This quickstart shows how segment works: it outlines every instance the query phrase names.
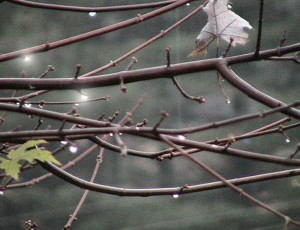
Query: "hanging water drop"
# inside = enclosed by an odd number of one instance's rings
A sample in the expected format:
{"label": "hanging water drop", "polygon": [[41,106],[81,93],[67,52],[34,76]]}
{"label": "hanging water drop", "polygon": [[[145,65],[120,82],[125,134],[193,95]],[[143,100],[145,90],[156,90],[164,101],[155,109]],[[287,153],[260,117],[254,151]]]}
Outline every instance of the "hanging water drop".
{"label": "hanging water drop", "polygon": [[4,192],[2,191],[0,191],[0,195],[4,195]]}
{"label": "hanging water drop", "polygon": [[113,134],[113,133],[109,133],[109,134],[112,138]]}
{"label": "hanging water drop", "polygon": [[229,104],[231,103],[230,99],[226,99],[226,103]]}
{"label": "hanging water drop", "polygon": [[290,138],[286,138],[285,141],[286,143],[290,143],[291,142]]}
{"label": "hanging water drop", "polygon": [[96,12],[89,12],[89,16],[92,17],[96,16]]}
{"label": "hanging water drop", "polygon": [[68,141],[61,141],[60,143],[63,145],[67,145],[68,143]]}
{"label": "hanging water drop", "polygon": [[185,140],[185,136],[183,135],[178,135],[178,137],[177,135],[178,139],[183,140]]}
{"label": "hanging water drop", "polygon": [[172,195],[174,199],[175,197],[175,199],[179,198],[179,194],[173,194],[174,195]]}

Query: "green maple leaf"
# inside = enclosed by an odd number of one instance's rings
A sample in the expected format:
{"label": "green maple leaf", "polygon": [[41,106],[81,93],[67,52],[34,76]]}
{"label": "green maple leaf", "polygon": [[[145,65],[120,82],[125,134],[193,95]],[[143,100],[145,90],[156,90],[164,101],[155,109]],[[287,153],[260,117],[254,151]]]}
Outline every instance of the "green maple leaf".
{"label": "green maple leaf", "polygon": [[18,162],[18,161],[13,160],[9,160],[2,158],[0,158],[0,161],[2,161],[2,163],[0,163],[0,168],[4,169],[7,175],[9,175],[15,179],[18,180],[19,176],[19,173],[21,166]]}
{"label": "green maple leaf", "polygon": [[30,163],[32,163],[36,160],[43,162],[50,162],[54,163],[58,165],[62,164],[53,156],[51,152],[37,146],[48,143],[44,140],[30,140],[25,143],[17,149],[13,150],[10,151],[7,156],[8,159],[7,159],[0,157],[0,168],[4,169],[7,175],[11,176],[12,177],[17,180],[19,179],[19,175],[21,167],[20,161],[26,161]]}

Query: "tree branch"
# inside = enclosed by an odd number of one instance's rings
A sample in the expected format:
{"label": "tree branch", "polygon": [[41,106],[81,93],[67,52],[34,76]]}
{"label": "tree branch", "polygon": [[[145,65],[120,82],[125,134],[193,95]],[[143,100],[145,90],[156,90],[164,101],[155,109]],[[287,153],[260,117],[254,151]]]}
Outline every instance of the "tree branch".
{"label": "tree branch", "polygon": [[[41,3],[24,0],[6,0],[11,3],[28,7],[52,10],[69,11],[82,13],[97,12],[105,12],[122,11],[135,10],[139,9],[154,8],[168,5],[176,2],[179,0],[171,0],[152,3],[148,3],[129,5],[114,6],[100,7],[85,7],[77,6],[59,5],[55,4]],[[190,0],[190,2],[194,1],[196,0]]]}
{"label": "tree branch", "polygon": [[[43,168],[57,176],[61,179],[65,181],[83,189],[87,189],[93,191],[114,195],[123,196],[141,196],[143,197],[150,196],[171,195],[180,193],[181,194],[185,194],[204,191],[221,188],[228,186],[221,182],[214,182],[205,184],[195,185],[190,185],[183,189],[180,187],[164,188],[142,189],[129,189],[98,184],[92,183],[81,179],[69,173],[64,171],[58,167],[53,164],[49,163],[45,163],[39,162]],[[237,179],[227,180],[231,183],[235,185],[239,185],[252,183],[275,179],[300,175],[300,169],[289,170],[269,173],[267,174],[262,174],[255,176],[246,177]]]}
{"label": "tree branch", "polygon": [[[252,86],[246,82],[237,75],[227,66],[226,62],[220,62],[220,64],[216,66],[218,70],[223,77],[225,79],[232,85],[238,89],[240,90],[251,98],[269,107],[274,108],[282,106],[285,106],[286,104],[268,95],[267,95],[256,89]],[[296,109],[292,108],[286,108],[288,109],[282,111],[282,113],[284,113],[295,118],[300,119],[300,111]]]}
{"label": "tree branch", "polygon": [[95,30],[68,38],[53,42],[44,44],[29,48],[9,53],[0,55],[0,62],[6,61],[27,55],[35,53],[45,52],[54,49],[71,44],[88,39],[94,37],[104,34],[126,27],[148,20],[166,12],[170,11],[185,4],[190,2],[192,0],[178,0],[171,4],[161,8],[153,11],[124,21]]}
{"label": "tree branch", "polygon": [[[163,78],[170,78],[173,76],[182,75],[199,72],[214,70],[218,67],[220,62],[230,65],[239,64],[241,63],[257,61],[253,55],[253,53],[246,54],[223,58],[216,58],[183,63],[178,64],[174,64],[169,67],[163,66],[127,71],[123,71],[110,74],[106,74],[85,78],[80,78],[76,79],[70,78],[39,79],[35,78],[6,78],[2,76],[0,78],[0,89],[15,89],[38,90],[42,89],[53,90],[79,89],[88,88],[102,87],[115,85],[119,85],[121,75],[125,84],[129,83],[149,80]],[[281,49],[281,53],[282,55],[293,52],[300,51],[300,42],[292,45],[283,47]],[[264,59],[278,55],[278,49],[271,49],[260,52],[260,57]]]}

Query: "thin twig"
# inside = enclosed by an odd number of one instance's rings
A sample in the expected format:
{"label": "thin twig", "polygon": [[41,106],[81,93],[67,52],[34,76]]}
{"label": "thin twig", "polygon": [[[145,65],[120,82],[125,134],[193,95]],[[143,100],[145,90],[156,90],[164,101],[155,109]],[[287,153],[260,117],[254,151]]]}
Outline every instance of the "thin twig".
{"label": "thin twig", "polygon": [[172,10],[183,5],[190,2],[192,0],[178,0],[180,1],[175,1],[170,4],[158,9],[142,15],[111,25],[92,31],[78,35],[68,38],[63,39],[58,41],[47,43],[33,47],[5,54],[0,54],[0,62],[6,61],[20,57],[30,54],[44,52],[71,44],[98,36],[117,30],[140,23]]}
{"label": "thin twig", "polygon": [[118,63],[122,61],[131,56],[140,50],[141,50],[149,45],[162,38],[167,34],[187,20],[193,16],[198,12],[202,10],[204,6],[208,1],[207,1],[202,5],[200,6],[183,18],[168,28],[164,30],[161,30],[159,34],[153,37],[140,45],[133,49],[111,62],[103,66],[80,76],[82,78],[88,77],[99,73],[109,68],[114,66]]}
{"label": "thin twig", "polygon": [[[167,144],[176,149],[176,150],[181,152],[181,154],[206,171],[221,181],[235,192],[238,194],[243,196],[252,202],[256,204],[262,208],[270,212],[286,221],[287,217],[287,216],[276,210],[272,208],[268,205],[255,198],[238,187],[225,178],[221,175],[205,164],[201,161],[195,158],[188,154],[179,146],[175,144],[166,137],[167,136],[160,135],[160,138]],[[300,226],[300,222],[295,221],[291,219],[291,221],[290,222],[298,226]]]}
{"label": "thin twig", "polygon": [[[223,77],[224,78],[232,85],[247,95],[251,98],[255,100],[272,108],[274,108],[286,105],[286,104],[270,96],[263,93],[252,86],[239,77],[238,75],[233,72],[231,68],[227,66],[226,62],[220,62],[220,64],[216,66],[218,70]],[[300,119],[300,111],[293,108],[288,108],[288,109],[281,111],[284,113],[290,116],[295,118]]]}
{"label": "thin twig", "polygon": [[153,128],[154,131],[158,130],[157,129],[162,123],[169,115],[166,111],[163,111],[160,113],[161,117],[160,115],[160,120],[157,122]]}
{"label": "thin twig", "polygon": [[260,2],[260,9],[258,23],[258,32],[257,36],[256,49],[254,54],[255,58],[259,58],[260,56],[261,41],[262,35],[263,18],[264,2],[264,0],[259,0]]}
{"label": "thin twig", "polygon": [[180,85],[174,76],[173,78],[172,76],[172,80],[174,84],[183,96],[188,99],[193,100],[199,103],[205,103],[205,97],[203,96],[196,97],[192,96],[185,92],[185,91]]}
{"label": "thin twig", "polygon": [[[172,0],[164,1],[153,3],[147,3],[131,5],[112,6],[102,7],[85,7],[77,6],[59,5],[55,4],[41,3],[24,0],[7,0],[7,1],[15,4],[22,5],[28,7],[45,9],[49,10],[53,10],[68,11],[83,13],[96,12],[105,12],[120,11],[124,11],[142,9],[159,7],[163,6],[168,5],[177,1],[179,0]],[[194,1],[196,0],[192,0],[190,1]]]}
{"label": "thin twig", "polygon": [[[69,219],[67,223],[64,227],[65,230],[70,229],[72,224],[77,218],[77,216],[85,201],[90,191],[89,190],[85,190],[83,195],[82,196],[73,213],[71,214]],[[94,182],[99,170],[101,165],[103,161],[103,158],[104,148],[100,148],[100,151],[98,157],[97,155],[97,159],[95,167],[91,177],[90,182],[92,183]]]}
{"label": "thin twig", "polygon": [[43,78],[47,76],[48,74],[49,73],[55,70],[53,66],[49,65],[48,68],[39,78]]}

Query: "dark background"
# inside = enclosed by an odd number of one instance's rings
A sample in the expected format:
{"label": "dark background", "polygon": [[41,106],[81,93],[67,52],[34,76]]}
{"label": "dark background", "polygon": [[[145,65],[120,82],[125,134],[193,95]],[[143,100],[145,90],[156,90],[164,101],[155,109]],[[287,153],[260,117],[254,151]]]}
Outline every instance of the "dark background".
{"label": "dark background", "polygon": [[[119,197],[91,192],[80,213],[72,229],[228,229],[282,229],[283,222],[268,212],[261,209],[228,189],[221,189],[194,194],[185,195],[175,199],[170,196],[142,198]],[[127,85],[129,92],[125,94],[120,91],[119,86],[84,90],[91,98],[110,95],[111,99],[107,102],[95,102],[82,105],[78,108],[82,116],[95,118],[104,113],[109,116],[120,110],[120,118],[131,109],[143,94],[147,93],[144,103],[134,116],[135,123],[147,118],[150,126],[157,123],[161,109],[169,112],[170,116],[162,125],[167,128],[180,128],[199,125],[240,115],[261,111],[267,107],[251,100],[225,82],[224,87],[232,103],[227,104],[218,86],[216,72],[205,72],[178,77],[178,80],[187,91],[193,95],[205,95],[206,103],[201,105],[183,98],[170,80],[162,79]],[[202,1],[196,1],[191,4],[139,24],[61,48],[33,55],[30,62],[25,62],[23,58],[0,63],[0,77],[19,77],[23,70],[30,77],[37,77],[46,70],[48,65],[53,65],[55,70],[49,77],[73,77],[78,63],[83,66],[82,73],[87,72],[106,64],[134,48],[167,28],[197,7]],[[86,13],[63,12],[29,8],[4,2],[0,6],[0,53],[5,53],[69,37],[125,20],[150,11],[151,9],[125,12],[99,13],[93,18]],[[53,177],[37,185],[21,189],[5,191],[0,198],[0,229],[25,229],[24,222],[30,218],[39,224],[39,229],[62,229],[76,206],[84,191]],[[117,154],[107,151],[96,182],[103,184],[129,188],[143,188],[181,186],[185,184],[196,184],[215,181],[212,177],[186,160],[181,158],[161,162],[131,157],[121,157]],[[232,66],[233,70],[245,80],[262,91],[287,103],[291,103],[299,98],[299,66],[291,62],[261,61]],[[137,69],[162,65],[166,65],[165,47],[172,46],[172,63],[186,62],[194,60],[215,57],[215,44],[211,45],[207,57],[187,58],[194,46],[194,40],[206,22],[206,15],[202,11],[189,20],[163,38],[134,55],[140,61],[133,68]],[[287,30],[287,44],[299,42],[300,0],[274,1],[265,1],[264,23],[262,41],[262,49],[268,49],[277,47],[284,30]],[[262,201],[294,218],[299,219],[300,207],[299,203],[300,185],[299,177],[295,177],[243,186],[242,188]],[[196,155],[202,160],[227,178],[233,178],[287,169],[286,167],[223,156],[203,152]],[[288,144],[280,133],[234,144],[236,148],[280,156],[287,156],[296,150],[300,134],[299,129],[285,132],[292,140]],[[254,28],[246,45],[230,49],[229,55],[253,52],[255,48],[259,7],[259,1],[235,1],[232,10],[248,21]],[[280,119],[284,115],[275,115],[264,119],[240,123],[236,125],[205,132],[191,136],[196,140],[207,140],[241,134]],[[37,123],[38,117],[29,118],[16,114],[10,114],[0,129],[2,131],[10,130],[20,123],[23,129],[32,129]],[[98,150],[68,171],[88,181],[94,167]],[[166,147],[142,139],[123,136],[124,140],[128,147],[150,151],[160,150]],[[66,100],[80,100],[80,93],[72,91],[55,91],[36,99],[49,101]],[[87,6],[122,5],[125,1],[74,1],[50,1],[54,3]],[[24,181],[45,173],[41,168],[23,174],[19,181]],[[130,61],[129,59],[104,72],[106,73],[124,70]],[[44,108],[62,112],[69,112],[72,106],[49,106]],[[92,144],[88,142],[78,142],[79,151],[84,151]],[[59,158],[63,161],[74,157],[66,150]],[[43,126],[50,124],[54,127],[60,127],[60,123],[45,119]],[[1,90],[0,96],[11,96],[11,90]],[[125,3],[132,4],[142,2],[133,0]],[[220,50],[224,50],[226,44],[221,43]],[[59,146],[54,144],[49,146],[50,150]]]}

